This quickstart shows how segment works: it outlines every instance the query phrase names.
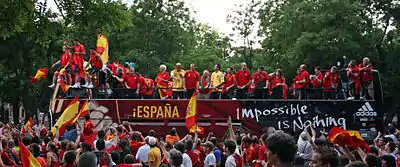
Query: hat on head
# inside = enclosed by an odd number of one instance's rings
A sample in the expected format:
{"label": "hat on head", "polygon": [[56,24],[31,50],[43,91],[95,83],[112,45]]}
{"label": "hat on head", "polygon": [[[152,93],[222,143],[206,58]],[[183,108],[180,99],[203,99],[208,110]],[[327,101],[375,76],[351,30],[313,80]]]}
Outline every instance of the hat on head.
{"label": "hat on head", "polygon": [[176,66],[181,66],[181,63],[176,63]]}
{"label": "hat on head", "polygon": [[149,140],[149,145],[153,146],[156,145],[157,141],[157,139],[153,137],[150,137]]}

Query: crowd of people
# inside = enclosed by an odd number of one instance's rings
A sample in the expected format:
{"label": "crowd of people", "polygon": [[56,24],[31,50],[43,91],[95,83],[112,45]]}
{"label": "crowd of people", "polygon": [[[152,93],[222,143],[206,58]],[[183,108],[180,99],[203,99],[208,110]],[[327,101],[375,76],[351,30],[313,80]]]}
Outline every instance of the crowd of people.
{"label": "crowd of people", "polygon": [[[59,76],[67,84],[76,89],[84,88],[89,98],[93,98],[94,89],[97,93],[106,95],[118,99],[122,98],[135,99],[163,99],[167,98],[176,99],[186,99],[190,98],[194,91],[198,91],[199,95],[199,99],[229,99],[233,98],[242,99],[266,99],[270,98],[281,99],[293,98],[296,99],[337,99],[337,93],[341,92],[345,94],[349,94],[350,99],[355,99],[363,98],[370,99],[372,98],[369,92],[372,88],[372,72],[373,68],[368,58],[364,58],[362,62],[358,66],[355,60],[350,61],[346,70],[340,70],[337,66],[333,66],[327,71],[323,73],[318,65],[314,69],[314,74],[310,74],[307,70],[306,65],[302,64],[297,70],[297,74],[289,86],[282,70],[277,69],[272,73],[268,74],[262,66],[258,67],[257,71],[252,74],[248,69],[246,63],[241,63],[241,69],[235,71],[233,68],[229,67],[224,71],[219,63],[215,65],[213,71],[204,70],[201,75],[196,70],[195,64],[190,64],[190,69],[184,70],[182,64],[176,63],[175,69],[168,73],[166,65],[161,64],[157,75],[154,80],[147,74],[143,75],[135,71],[135,69],[130,63],[122,64],[118,62],[114,62],[107,64],[103,62],[101,57],[102,53],[94,48],[90,49],[90,54],[88,62],[84,60],[85,48],[78,40],[74,40],[74,46],[70,46],[64,41],[64,53],[59,60],[51,67],[53,68],[60,64],[61,66],[54,75],[53,80],[53,84],[48,87],[55,88]],[[340,75],[338,71],[345,71],[346,75]],[[74,54],[69,51],[72,49]]]}
{"label": "crowd of people", "polygon": [[[144,166],[157,167],[161,166],[180,167],[242,167],[246,166],[259,167],[346,167],[395,167],[400,165],[400,147],[398,137],[399,131],[390,125],[387,135],[378,134],[374,141],[366,141],[372,144],[368,147],[352,148],[348,146],[332,144],[324,130],[318,137],[316,132],[311,126],[307,126],[298,136],[288,134],[282,131],[270,128],[260,136],[233,130],[231,118],[228,119],[228,134],[226,138],[216,138],[211,132],[206,136],[195,133],[185,135],[182,139],[173,127],[167,135],[152,129],[144,136],[142,132],[134,131],[132,126],[127,121],[115,127],[104,127],[99,130],[95,130],[88,114],[83,123],[69,124],[64,132],[59,131],[58,126],[55,135],[44,125],[36,125],[23,133],[8,124],[0,124],[0,134],[1,138],[0,151],[1,155],[0,167],[11,167],[25,165],[21,161],[20,152],[22,144],[28,148],[41,167],[136,167]],[[97,135],[96,140],[87,140],[84,135]]]}

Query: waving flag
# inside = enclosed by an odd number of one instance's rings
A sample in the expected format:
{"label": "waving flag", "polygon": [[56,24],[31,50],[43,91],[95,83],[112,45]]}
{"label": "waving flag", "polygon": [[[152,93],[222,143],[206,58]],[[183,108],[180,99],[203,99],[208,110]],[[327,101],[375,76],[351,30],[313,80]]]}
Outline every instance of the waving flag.
{"label": "waving flag", "polygon": [[65,93],[69,90],[70,86],[70,85],[64,83],[64,82],[60,77],[59,82],[59,84],[63,92]]}
{"label": "waving flag", "polygon": [[22,167],[41,167],[41,165],[36,159],[26,146],[18,139],[18,141],[20,149],[20,156],[22,164]]}
{"label": "waving flag", "polygon": [[79,105],[78,96],[76,96],[74,100],[70,102],[70,103],[66,108],[54,126],[51,130],[52,134],[56,134],[56,130],[55,126],[58,126],[59,128],[59,132],[60,136],[63,134],[68,124],[72,123],[72,122],[78,113]]}
{"label": "waving flag", "polygon": [[31,116],[28,121],[23,127],[21,130],[21,134],[23,135],[28,131],[32,130],[33,125],[33,121]]}
{"label": "waving flag", "polygon": [[72,123],[76,123],[79,118],[83,117],[88,114],[89,114],[89,107],[88,100],[86,100],[84,104],[80,110],[77,116],[73,119]]}
{"label": "waving flag", "polygon": [[369,153],[369,146],[361,136],[359,132],[357,131],[349,131],[351,130],[348,131],[350,136],[351,136],[354,143],[365,148],[366,152]]}
{"label": "waving flag", "polygon": [[100,53],[101,53],[101,57],[104,65],[105,64],[107,63],[109,59],[108,52],[108,41],[105,35],[98,34],[97,38],[96,51]]}
{"label": "waving flag", "polygon": [[349,146],[354,148],[358,148],[359,146],[355,143],[350,135],[351,134],[347,131],[338,127],[333,127],[329,133],[328,138],[328,140],[334,144],[337,144],[341,146]]}
{"label": "waving flag", "polygon": [[186,126],[190,133],[199,132],[197,133],[202,134],[204,133],[204,129],[200,127],[197,126],[197,92],[195,92],[192,96],[188,104],[188,106],[186,112]]}
{"label": "waving flag", "polygon": [[47,76],[48,69],[46,68],[42,68],[38,70],[37,71],[35,75],[36,76],[30,76],[31,80],[31,84],[35,83],[41,79],[44,78],[48,77]]}

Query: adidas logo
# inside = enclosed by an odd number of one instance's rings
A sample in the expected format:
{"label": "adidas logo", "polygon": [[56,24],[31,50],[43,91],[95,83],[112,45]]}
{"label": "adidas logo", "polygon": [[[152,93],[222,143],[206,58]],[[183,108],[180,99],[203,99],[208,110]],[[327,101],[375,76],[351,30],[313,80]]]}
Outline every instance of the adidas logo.
{"label": "adidas logo", "polygon": [[369,102],[367,102],[358,110],[359,111],[354,114],[357,116],[377,116],[377,115],[376,111],[375,113],[371,106]]}

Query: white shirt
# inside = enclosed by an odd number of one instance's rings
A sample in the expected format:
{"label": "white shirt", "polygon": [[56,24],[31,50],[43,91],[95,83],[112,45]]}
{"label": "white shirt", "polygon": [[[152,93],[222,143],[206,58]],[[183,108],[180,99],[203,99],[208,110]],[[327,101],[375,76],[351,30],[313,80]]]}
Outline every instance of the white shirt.
{"label": "white shirt", "polygon": [[[111,147],[111,146],[115,145],[113,141],[107,141],[109,140],[105,141],[105,147],[106,149],[110,149]],[[96,144],[97,140],[95,140],[93,144],[94,144],[95,151],[99,151],[96,146]]]}
{"label": "white shirt", "polygon": [[183,153],[182,158],[183,156],[183,161],[181,167],[192,167],[192,162],[189,156],[185,153]]}
{"label": "white shirt", "polygon": [[229,155],[225,163],[225,167],[236,167],[236,162],[233,156],[234,155],[230,155],[230,157]]}
{"label": "white shirt", "polygon": [[304,140],[300,138],[298,140],[297,144],[298,148],[298,152],[300,157],[306,160],[311,160],[312,154],[313,154],[313,150],[312,146],[309,142],[308,140]]}
{"label": "white shirt", "polygon": [[211,166],[211,165],[215,167],[216,165],[216,158],[212,152],[210,153],[206,156],[206,157],[204,161],[204,167],[208,167]]}
{"label": "white shirt", "polygon": [[147,144],[144,145],[139,148],[135,158],[140,162],[148,162],[148,154],[150,150],[150,146]]}

